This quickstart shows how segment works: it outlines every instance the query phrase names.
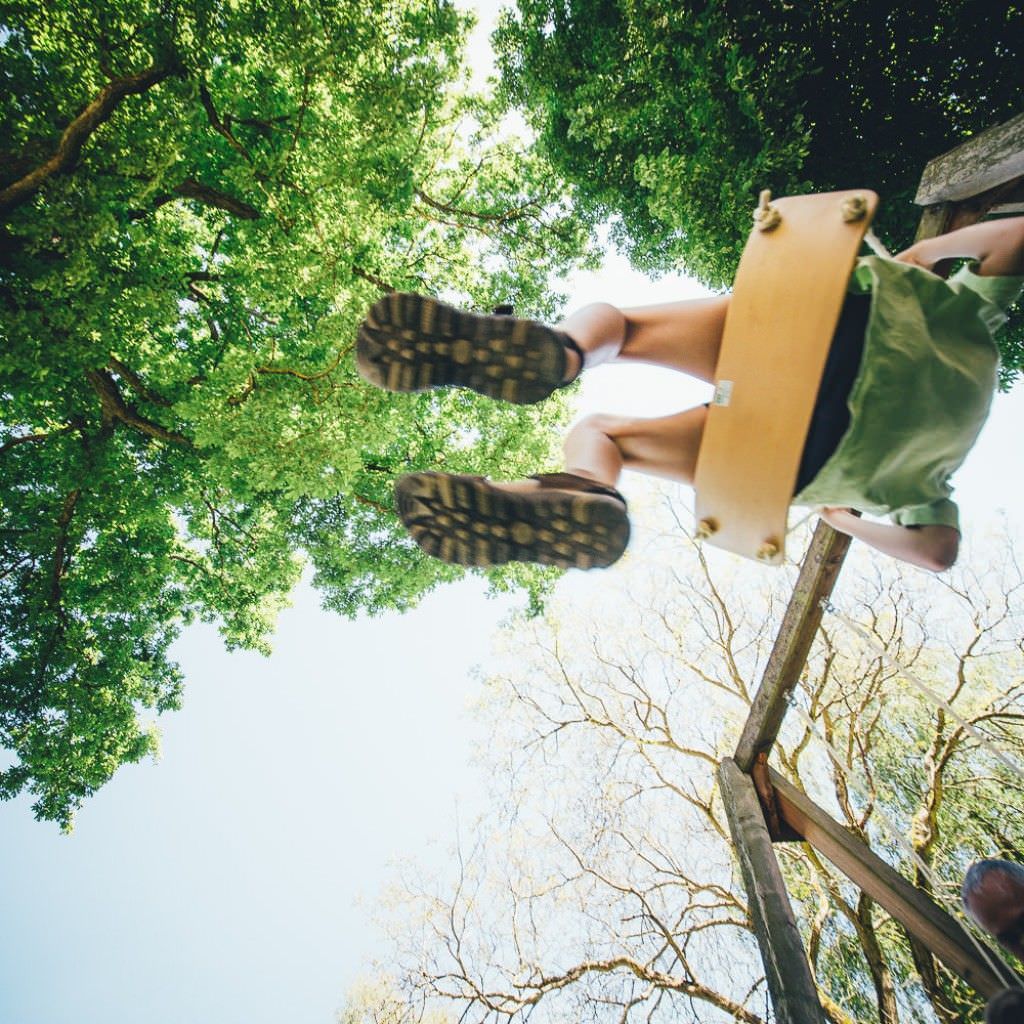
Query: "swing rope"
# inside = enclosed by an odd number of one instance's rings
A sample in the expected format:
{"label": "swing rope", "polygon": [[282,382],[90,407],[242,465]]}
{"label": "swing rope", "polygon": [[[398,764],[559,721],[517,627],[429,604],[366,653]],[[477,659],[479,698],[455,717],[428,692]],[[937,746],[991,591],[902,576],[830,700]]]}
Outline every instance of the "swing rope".
{"label": "swing rope", "polygon": [[895,670],[921,694],[934,705],[941,709],[984,748],[989,753],[1024,782],[1024,766],[996,747],[989,737],[958,713],[948,702],[897,659],[890,655],[884,645],[856,622],[842,612],[827,598],[822,598],[821,607],[841,622]]}
{"label": "swing rope", "polygon": [[892,255],[886,247],[870,228],[865,232],[864,241],[875,254],[884,258],[892,258]]}
{"label": "swing rope", "polygon": [[[985,942],[981,941],[975,933],[976,926],[964,912],[959,900],[945,900],[955,910],[954,916],[966,924],[965,931],[979,955],[1000,981],[1008,987],[1024,988],[1022,981]],[[875,801],[872,811],[889,837],[927,879],[934,894],[941,894],[946,884],[915,850],[903,835],[903,831]],[[787,703],[804,723],[809,732],[822,743],[836,767],[847,781],[853,781],[862,799],[871,802],[869,789],[858,772],[848,771],[844,765],[841,754],[823,733],[818,725],[797,701],[795,693],[787,695]]]}
{"label": "swing rope", "polygon": [[[793,524],[787,527],[786,534],[787,538],[797,530],[804,526],[812,517],[818,514],[818,510],[812,508],[804,515]],[[796,562],[795,558],[790,561]]]}

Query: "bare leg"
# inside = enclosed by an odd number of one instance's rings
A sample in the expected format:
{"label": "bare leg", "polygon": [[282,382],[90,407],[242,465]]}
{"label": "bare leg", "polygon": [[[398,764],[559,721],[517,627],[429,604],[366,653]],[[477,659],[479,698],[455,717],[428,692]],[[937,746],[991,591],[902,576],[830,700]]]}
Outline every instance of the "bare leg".
{"label": "bare leg", "polygon": [[645,419],[598,414],[586,417],[573,427],[566,439],[564,447],[567,471],[615,487],[623,467],[692,485],[700,442],[708,410],[702,405],[669,416]]}
{"label": "bare leg", "polygon": [[[399,513],[416,542],[430,554],[458,564],[486,565],[515,560],[584,568],[609,565],[617,559],[628,542],[629,524],[624,501],[614,488],[624,467],[692,484],[707,409],[701,405],[671,416],[645,419],[602,415],[588,416],[571,430],[564,443],[567,474],[500,483],[473,477],[428,472],[404,475],[395,486]],[[655,363],[710,381],[715,371],[729,297],[722,297],[623,310],[601,303],[585,307],[556,327],[576,341],[583,356],[565,346],[568,365],[555,371],[566,380],[573,379],[581,369],[613,360]],[[480,348],[480,365],[491,354]]]}
{"label": "bare leg", "polygon": [[[592,304],[574,312],[556,327],[571,336],[585,353],[585,369],[612,360],[646,362],[679,370],[704,381],[713,381],[730,296],[724,295],[672,303],[623,309],[604,303]],[[566,376],[570,380],[579,372],[579,356],[570,352]]]}
{"label": "bare leg", "polygon": [[422,550],[447,562],[481,566],[521,560],[584,569],[612,565],[629,543],[630,526],[624,499],[613,489],[624,466],[691,483],[707,409],[701,406],[668,417],[641,419],[595,415],[585,419],[570,432],[565,443],[567,474],[543,474],[540,478],[498,484],[477,477],[428,472],[403,475],[395,485],[399,515]]}
{"label": "bare leg", "polygon": [[[615,487],[624,468],[692,485],[700,443],[708,410],[702,405],[666,417],[638,418],[597,414],[586,417],[575,425],[567,436],[564,445],[566,472]],[[495,486],[518,491],[535,489],[538,485],[533,479],[499,484]]]}

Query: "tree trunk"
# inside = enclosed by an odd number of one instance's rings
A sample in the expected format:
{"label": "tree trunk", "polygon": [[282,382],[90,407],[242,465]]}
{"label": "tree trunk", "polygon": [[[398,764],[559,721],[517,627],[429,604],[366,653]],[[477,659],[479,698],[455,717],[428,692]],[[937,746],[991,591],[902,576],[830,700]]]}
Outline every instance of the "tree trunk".
{"label": "tree trunk", "polygon": [[872,914],[874,902],[862,892],[857,905],[858,932],[860,941],[876,991],[880,1024],[898,1024],[899,1018],[892,976],[877,939]]}

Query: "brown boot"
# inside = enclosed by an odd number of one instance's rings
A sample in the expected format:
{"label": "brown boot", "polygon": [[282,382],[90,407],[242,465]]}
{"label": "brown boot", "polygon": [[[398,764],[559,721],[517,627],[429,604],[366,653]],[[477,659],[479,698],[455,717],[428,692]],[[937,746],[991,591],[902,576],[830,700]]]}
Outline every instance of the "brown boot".
{"label": "brown boot", "polygon": [[479,476],[427,472],[404,475],[396,482],[396,500],[399,514],[414,540],[426,553],[450,563],[483,567],[513,561],[533,562],[565,568],[604,568],[615,562],[624,552],[630,533],[626,502],[616,489],[571,473],[538,474],[539,488],[521,491],[506,490]]}
{"label": "brown boot", "polygon": [[357,366],[364,379],[390,391],[413,392],[448,386],[464,386],[495,399],[526,405],[541,401],[563,385],[567,362],[567,347],[579,352],[576,342],[567,335],[538,322],[502,315],[480,315],[460,310],[431,298],[411,293],[393,293],[375,303],[359,329],[357,339]]}

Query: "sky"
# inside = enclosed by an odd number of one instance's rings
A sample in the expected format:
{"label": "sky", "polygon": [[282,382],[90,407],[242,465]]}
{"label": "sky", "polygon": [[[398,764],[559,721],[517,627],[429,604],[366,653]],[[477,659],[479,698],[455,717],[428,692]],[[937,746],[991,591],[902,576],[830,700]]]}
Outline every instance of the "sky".
{"label": "sky", "polygon": [[[479,736],[468,709],[480,686],[472,668],[486,664],[491,638],[517,601],[487,598],[482,583],[471,579],[434,594],[412,613],[349,622],[319,609],[315,592],[303,585],[280,620],[273,657],[225,652],[213,628],[191,627],[174,649],[187,678],[183,710],[164,717],[162,759],[122,769],[84,808],[70,837],[32,819],[27,798],[0,805],[0,1024],[234,1024],[331,1024],[349,988],[381,949],[372,925],[373,910],[396,862],[408,858],[443,868],[456,821],[471,818],[482,796],[470,759]],[[986,524],[996,507],[1006,507],[1019,524],[1024,503],[1024,386],[998,398],[983,436],[956,480],[967,530]],[[598,368],[585,381],[577,410],[659,415],[706,399],[708,388],[666,371],[633,366]],[[648,282],[612,253],[601,273],[576,275],[565,288],[575,305],[603,299],[627,306],[704,294],[698,286],[680,277]],[[573,574],[575,588],[601,588],[603,574]],[[628,497],[641,493],[643,481],[626,476],[622,488]]]}

